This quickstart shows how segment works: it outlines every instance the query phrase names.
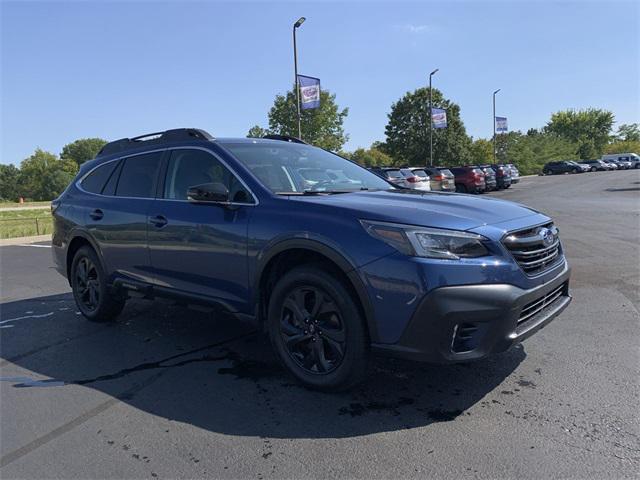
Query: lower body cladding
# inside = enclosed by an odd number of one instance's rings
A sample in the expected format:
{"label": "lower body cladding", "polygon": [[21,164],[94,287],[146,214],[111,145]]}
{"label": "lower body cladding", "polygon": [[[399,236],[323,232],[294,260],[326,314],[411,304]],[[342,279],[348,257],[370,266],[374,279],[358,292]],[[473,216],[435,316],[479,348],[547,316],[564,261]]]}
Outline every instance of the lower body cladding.
{"label": "lower body cladding", "polygon": [[440,287],[427,294],[421,301],[398,342],[394,344],[373,344],[374,352],[407,359],[436,363],[452,363],[479,359],[494,353],[503,352],[532,335],[550,322],[568,306],[571,300],[569,293],[570,268],[566,264],[563,272],[552,280],[540,286],[527,290],[506,284],[488,284]]}

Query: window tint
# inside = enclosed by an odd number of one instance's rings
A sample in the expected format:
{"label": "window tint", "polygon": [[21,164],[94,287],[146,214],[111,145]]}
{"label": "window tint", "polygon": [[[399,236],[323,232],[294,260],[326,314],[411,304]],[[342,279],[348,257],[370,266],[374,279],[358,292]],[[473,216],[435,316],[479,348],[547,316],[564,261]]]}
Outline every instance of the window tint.
{"label": "window tint", "polygon": [[254,203],[254,199],[234,174],[227,169],[218,159],[206,151],[193,149],[172,150],[164,186],[164,199],[187,200],[187,191],[189,187],[207,183],[220,183],[226,186],[229,191],[230,201],[240,203]]}
{"label": "window tint", "polygon": [[126,158],[122,167],[116,190],[116,196],[131,197],[153,198],[155,195],[155,183],[163,152],[155,152]]}
{"label": "window tint", "polygon": [[388,178],[402,178],[402,173],[401,175],[400,170],[385,170],[385,173]]}
{"label": "window tint", "polygon": [[110,178],[118,163],[116,160],[102,165],[93,170],[82,182],[81,185],[84,190],[91,193],[101,193],[105,184]]}
{"label": "window tint", "polygon": [[419,177],[423,177],[423,178],[428,176],[428,175],[425,170],[412,170],[413,174]]}
{"label": "window tint", "polygon": [[118,181],[123,162],[122,161],[112,162],[117,166],[114,170],[109,179],[105,185],[102,190],[102,195],[111,196],[115,195],[116,188]]}

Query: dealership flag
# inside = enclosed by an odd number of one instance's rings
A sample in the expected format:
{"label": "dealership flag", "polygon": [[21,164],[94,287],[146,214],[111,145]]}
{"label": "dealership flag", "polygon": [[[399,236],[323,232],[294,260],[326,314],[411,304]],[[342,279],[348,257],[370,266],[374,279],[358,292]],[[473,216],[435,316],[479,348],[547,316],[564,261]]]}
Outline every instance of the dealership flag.
{"label": "dealership flag", "polygon": [[312,109],[319,108],[320,104],[320,79],[302,75],[298,75],[298,80],[300,92],[301,109]]}
{"label": "dealership flag", "polygon": [[497,117],[496,115],[495,119],[496,125],[496,131],[499,133],[503,133],[508,131],[507,121],[507,117]]}
{"label": "dealership flag", "polygon": [[447,126],[446,110],[438,108],[432,108],[432,122],[433,128],[439,129],[440,128],[446,128]]}

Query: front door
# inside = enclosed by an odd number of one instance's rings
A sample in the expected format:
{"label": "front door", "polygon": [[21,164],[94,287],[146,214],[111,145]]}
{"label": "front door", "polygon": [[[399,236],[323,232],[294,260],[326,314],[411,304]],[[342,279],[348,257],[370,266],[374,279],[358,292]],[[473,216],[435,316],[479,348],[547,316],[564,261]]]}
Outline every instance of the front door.
{"label": "front door", "polygon": [[[247,239],[248,224],[256,199],[229,168],[208,150],[189,148],[171,150],[159,196],[153,203],[149,211],[148,240],[152,274],[158,287],[220,302],[233,311],[245,311],[248,303]],[[187,200],[188,187],[215,182],[224,184],[228,189],[231,204],[194,203]]]}

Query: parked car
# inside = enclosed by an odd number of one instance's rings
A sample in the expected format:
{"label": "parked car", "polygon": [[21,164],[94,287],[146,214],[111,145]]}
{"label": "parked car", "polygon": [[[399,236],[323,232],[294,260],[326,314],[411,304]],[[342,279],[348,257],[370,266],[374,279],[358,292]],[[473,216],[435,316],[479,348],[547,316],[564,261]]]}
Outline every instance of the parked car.
{"label": "parked car", "polygon": [[506,189],[510,187],[512,183],[511,170],[508,166],[501,164],[493,164],[489,166],[495,171],[497,184],[498,189]]}
{"label": "parked car", "polygon": [[423,169],[429,175],[431,184],[431,190],[448,191],[455,191],[455,183],[454,176],[452,172],[446,168],[440,167],[427,167]]}
{"label": "parked car", "polygon": [[465,166],[463,167],[450,167],[448,168],[454,176],[456,191],[462,193],[481,193],[486,190],[485,175],[481,168]]}
{"label": "parked car", "polygon": [[583,173],[583,169],[574,161],[554,161],[546,163],[543,167],[543,173],[546,175],[560,174],[569,173]]}
{"label": "parked car", "polygon": [[601,160],[612,160],[628,162],[630,163],[630,168],[640,168],[640,156],[634,153],[619,153],[617,154],[613,154],[603,155]]}
{"label": "parked car", "polygon": [[516,166],[510,163],[505,165],[510,168],[511,172],[511,184],[515,184],[519,183],[520,179],[520,173]]}
{"label": "parked car", "polygon": [[600,171],[605,171],[610,170],[610,167],[604,161],[600,160],[582,160],[581,163],[582,163],[589,166],[591,172]]}
{"label": "parked car", "polygon": [[618,164],[615,162],[611,160],[602,160],[602,162],[606,165],[609,170],[618,170],[619,168]]}
{"label": "parked car", "polygon": [[615,159],[613,160],[608,160],[612,162],[613,162],[617,165],[619,170],[627,170],[631,168],[632,168],[632,164],[630,161],[626,160],[619,159]]}
{"label": "parked car", "polygon": [[387,180],[397,186],[405,188],[410,188],[408,182],[405,177],[400,171],[400,168],[394,167],[373,167],[369,169],[369,170]]}
{"label": "parked car", "polygon": [[584,174],[584,172],[588,172],[591,170],[591,166],[588,164],[584,163],[580,162],[576,162],[577,164],[581,169]]}
{"label": "parked car", "polygon": [[426,191],[430,191],[430,181],[429,177],[423,169],[414,168],[404,168],[400,170],[402,175],[403,175],[408,183],[408,187],[412,189]]}
{"label": "parked car", "polygon": [[[418,360],[448,363],[478,359],[510,348],[546,325],[570,303],[569,270],[554,222],[542,213],[511,202],[460,195],[426,195],[396,186],[346,159],[296,139],[279,136],[274,139],[215,139],[200,129],[180,129],[107,143],[94,160],[83,163],[77,176],[52,205],[53,224],[52,251],[57,270],[68,279],[79,312],[89,320],[101,322],[116,319],[129,297],[165,297],[200,308],[224,309],[267,332],[277,357],[291,374],[308,387],[325,390],[344,389],[364,379],[370,352]],[[342,173],[356,183],[351,191],[325,184],[320,191],[295,175],[298,170],[310,168]],[[114,356],[120,346],[112,345]]]}
{"label": "parked car", "polygon": [[477,168],[483,169],[482,170],[485,175],[485,179],[486,191],[493,191],[498,189],[496,177],[496,172],[492,169],[490,165],[482,165]]}

